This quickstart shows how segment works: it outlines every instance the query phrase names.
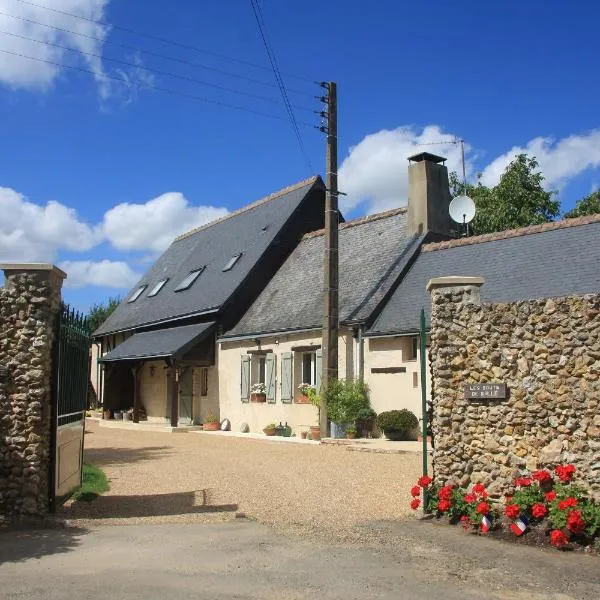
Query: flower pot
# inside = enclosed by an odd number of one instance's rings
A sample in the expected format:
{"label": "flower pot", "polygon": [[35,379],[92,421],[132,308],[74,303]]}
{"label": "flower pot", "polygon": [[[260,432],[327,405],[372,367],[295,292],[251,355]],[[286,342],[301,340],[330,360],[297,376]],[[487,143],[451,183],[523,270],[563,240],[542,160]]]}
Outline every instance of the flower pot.
{"label": "flower pot", "polygon": [[302,431],[301,434],[301,439],[306,439],[307,437],[308,432],[306,431]]}
{"label": "flower pot", "polygon": [[220,427],[220,423],[218,422],[211,422],[207,423],[203,423],[203,431],[218,431]]}
{"label": "flower pot", "polygon": [[132,413],[127,412],[123,412],[122,415],[123,420],[126,421],[132,421]]}
{"label": "flower pot", "polygon": [[122,420],[122,412],[120,411],[114,411],[114,419],[117,420]]}
{"label": "flower pot", "polygon": [[276,434],[277,429],[275,428],[267,428],[263,429],[263,431],[266,436],[275,436]]}
{"label": "flower pot", "polygon": [[111,411],[107,409],[103,411],[103,416],[104,420],[110,420],[111,418]]}
{"label": "flower pot", "polygon": [[252,393],[250,397],[250,401],[254,403],[265,403],[266,401],[266,394],[258,393]]}
{"label": "flower pot", "polygon": [[346,432],[346,439],[355,439],[356,437],[356,432]]}
{"label": "flower pot", "polygon": [[307,395],[301,394],[296,398],[296,403],[301,404],[309,404],[310,402],[310,400]]}
{"label": "flower pot", "polygon": [[312,426],[310,427],[311,435],[311,439],[314,440],[319,440],[321,439],[320,428],[319,426]]}

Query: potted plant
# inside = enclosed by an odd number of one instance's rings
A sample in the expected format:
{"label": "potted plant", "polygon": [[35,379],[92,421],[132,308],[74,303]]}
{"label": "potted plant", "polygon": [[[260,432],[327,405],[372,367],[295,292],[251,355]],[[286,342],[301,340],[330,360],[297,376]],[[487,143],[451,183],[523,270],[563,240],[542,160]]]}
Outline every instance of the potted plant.
{"label": "potted plant", "polygon": [[204,419],[203,424],[203,431],[218,431],[220,427],[220,423],[219,418],[214,415],[214,414],[209,412]]}
{"label": "potted plant", "polygon": [[256,383],[251,386],[251,392],[250,401],[257,403],[266,403],[266,385],[263,383]]}
{"label": "potted plant", "polygon": [[276,435],[277,427],[276,423],[271,422],[263,428],[263,431],[266,436],[274,436]]}
{"label": "potted plant", "polygon": [[296,403],[307,404],[311,402],[309,394],[311,390],[316,392],[316,388],[312,385],[307,383],[302,383],[297,387],[300,393],[296,399]]}
{"label": "potted plant", "polygon": [[[307,390],[308,397],[311,404],[317,407],[318,411],[318,421],[320,424],[320,417],[321,397],[314,386],[310,386]],[[312,440],[320,440],[321,436],[320,425],[310,426],[310,435]]]}
{"label": "potted plant", "polygon": [[356,419],[356,423],[357,433],[359,433],[361,437],[369,437],[373,430],[376,421],[377,415],[375,411],[370,407],[364,407],[358,411]]}
{"label": "potted plant", "polygon": [[346,429],[346,438],[349,439],[354,439],[356,438],[357,430],[355,426],[351,426]]}
{"label": "potted plant", "polygon": [[104,421],[105,420],[110,420],[111,418],[111,410],[109,409],[104,409],[103,414]]}
{"label": "potted plant", "polygon": [[344,438],[348,427],[353,426],[356,422],[360,412],[369,409],[368,389],[365,383],[359,380],[332,380],[330,383],[326,392],[326,401],[328,416],[332,422],[332,437],[337,438]]}
{"label": "potted plant", "polygon": [[418,426],[419,422],[416,416],[410,411],[406,409],[382,412],[377,416],[377,425],[384,433],[387,438],[392,441],[405,440],[409,439],[409,434]]}

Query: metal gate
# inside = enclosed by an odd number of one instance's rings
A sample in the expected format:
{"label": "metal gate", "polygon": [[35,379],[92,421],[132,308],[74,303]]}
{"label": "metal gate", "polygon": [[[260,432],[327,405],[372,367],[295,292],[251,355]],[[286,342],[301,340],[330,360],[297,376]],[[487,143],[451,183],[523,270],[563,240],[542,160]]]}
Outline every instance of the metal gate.
{"label": "metal gate", "polygon": [[89,357],[91,334],[86,317],[67,306],[62,304],[57,322],[53,356],[52,436],[50,470],[50,504],[51,510],[73,490],[81,485],[85,418],[90,372],[90,361]]}

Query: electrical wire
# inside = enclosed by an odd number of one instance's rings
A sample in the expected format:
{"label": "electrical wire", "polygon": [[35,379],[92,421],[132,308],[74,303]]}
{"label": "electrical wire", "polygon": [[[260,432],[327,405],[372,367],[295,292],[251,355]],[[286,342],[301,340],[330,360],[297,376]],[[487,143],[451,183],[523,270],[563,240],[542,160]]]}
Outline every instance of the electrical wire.
{"label": "electrical wire", "polygon": [[[108,57],[98,54],[84,51],[59,44],[22,35],[6,31],[0,30],[0,34],[6,35],[33,42],[48,46],[57,48],[108,61],[146,71],[152,73],[198,84],[228,92],[243,95],[281,105],[282,103],[275,99],[216,84],[211,83],[191,77],[160,70],[115,58]],[[309,112],[314,112],[311,108],[295,106],[295,108]]]}
{"label": "electrical wire", "polygon": [[[179,96],[217,106],[224,107],[282,121],[287,121],[287,118],[272,114],[220,101],[178,91],[141,82],[129,83],[122,78],[106,74],[102,74],[102,78],[113,80],[122,84],[131,85],[140,88],[163,92],[175,96]],[[30,56],[24,54],[2,49],[0,49],[0,52],[6,54],[31,60],[92,75],[97,78],[98,74],[91,70],[75,66]],[[313,124],[301,122],[298,125],[313,128]]]}
{"label": "electrical wire", "polygon": [[[97,20],[87,17],[58,9],[26,0],[12,0],[14,1],[34,7],[39,8],[58,14],[75,18],[96,24],[136,35],[185,49],[191,50],[217,58],[234,62],[262,70],[270,70],[268,67],[240,59],[217,53],[163,37],[130,28],[109,23],[105,21]],[[292,74],[286,74],[286,76],[299,80],[311,83],[316,83],[312,79]]]}
{"label": "electrical wire", "polygon": [[262,15],[262,11],[258,2],[254,0],[250,0],[251,6],[258,25],[259,32],[266,50],[268,58],[283,98],[293,130],[299,144],[300,150],[311,174],[315,172],[307,152],[301,135],[298,126],[286,89],[285,83],[280,72],[275,55],[267,39],[266,28]]}
{"label": "electrical wire", "polygon": [[[104,39],[99,37],[44,23],[31,19],[13,14],[0,10],[0,15],[6,16],[13,19],[47,28],[53,30],[87,39],[93,40],[102,44],[110,45],[146,55],[209,71],[230,77],[238,78],[252,83],[273,88],[279,87],[272,83],[213,67],[208,66],[203,64],[172,56],[159,53],[109,39]],[[288,88],[289,92],[312,98],[314,98],[314,94],[309,93],[299,90]]]}

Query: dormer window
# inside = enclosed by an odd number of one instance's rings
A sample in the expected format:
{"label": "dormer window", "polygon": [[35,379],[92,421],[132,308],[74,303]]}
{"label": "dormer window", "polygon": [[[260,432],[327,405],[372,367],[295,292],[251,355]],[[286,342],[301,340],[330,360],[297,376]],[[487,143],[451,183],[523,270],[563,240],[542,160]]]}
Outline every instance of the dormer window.
{"label": "dormer window", "polygon": [[148,297],[153,297],[157,295],[168,281],[168,278],[165,278],[157,283],[148,294]]}
{"label": "dormer window", "polygon": [[223,272],[226,272],[232,269],[241,257],[243,253],[239,253],[232,256],[232,257],[228,262],[223,269]]}
{"label": "dormer window", "polygon": [[128,303],[132,303],[136,301],[138,299],[148,286],[144,284],[137,289],[128,300]]}
{"label": "dormer window", "polygon": [[181,282],[175,289],[174,291],[177,292],[186,290],[190,288],[205,269],[205,265],[199,268],[191,271]]}

